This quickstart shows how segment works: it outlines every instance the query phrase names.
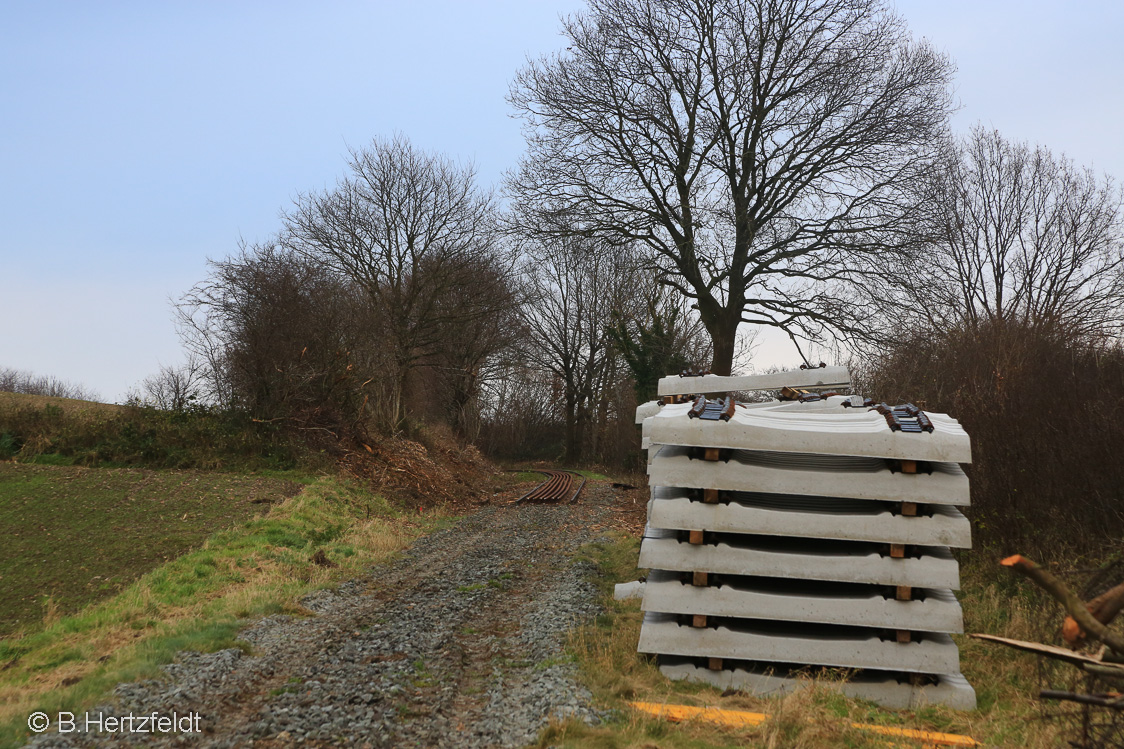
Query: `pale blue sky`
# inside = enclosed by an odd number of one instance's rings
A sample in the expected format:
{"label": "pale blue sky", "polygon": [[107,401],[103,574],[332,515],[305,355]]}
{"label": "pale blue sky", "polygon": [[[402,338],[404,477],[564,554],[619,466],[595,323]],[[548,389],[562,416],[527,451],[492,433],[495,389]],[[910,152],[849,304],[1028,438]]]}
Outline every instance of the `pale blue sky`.
{"label": "pale blue sky", "polygon": [[[419,146],[475,161],[483,183],[495,183],[522,151],[522,138],[504,98],[512,75],[525,59],[560,47],[558,16],[584,7],[574,0],[523,2],[69,2],[0,0],[0,363],[85,384],[112,401],[161,364],[182,359],[168,303],[206,275],[205,260],[232,252],[240,236],[260,240],[279,228],[278,213],[298,192],[322,188],[341,175],[346,148],[399,130]],[[927,37],[957,62],[958,131],[979,120],[1013,138],[1039,142],[1100,170],[1124,178],[1124,147],[1118,134],[1124,111],[1124,56],[1117,40],[1124,28],[1123,3],[939,2],[901,1],[897,5],[916,35]],[[795,363],[789,348],[764,346],[758,364]]]}

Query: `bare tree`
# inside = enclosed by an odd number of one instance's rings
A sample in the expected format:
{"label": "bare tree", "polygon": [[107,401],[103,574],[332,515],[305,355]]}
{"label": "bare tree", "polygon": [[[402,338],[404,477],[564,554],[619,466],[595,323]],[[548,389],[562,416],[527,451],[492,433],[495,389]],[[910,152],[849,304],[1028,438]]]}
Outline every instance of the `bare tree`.
{"label": "bare tree", "polygon": [[52,376],[36,375],[30,372],[6,367],[0,367],[0,392],[10,392],[24,394],[93,401],[100,401],[100,395],[80,384],[74,384]]}
{"label": "bare tree", "polygon": [[[473,269],[502,267],[493,233],[494,209],[491,197],[477,188],[473,167],[457,165],[449,159],[414,148],[403,136],[375,141],[368,148],[352,150],[348,162],[350,173],[331,190],[299,196],[295,208],[284,215],[288,243],[295,251],[359,285],[382,321],[393,366],[392,427],[397,425],[403,414],[403,396],[410,371],[439,348],[451,326],[493,314],[492,302],[508,303],[485,294],[471,296]],[[443,302],[459,288],[463,303],[455,306]]]}
{"label": "bare tree", "polygon": [[[904,22],[880,0],[590,0],[590,13],[566,20],[567,51],[529,64],[514,81],[510,99],[527,123],[528,153],[509,180],[509,189],[524,214],[534,214],[539,227],[640,241],[650,248],[664,281],[692,300],[714,343],[712,370],[729,373],[740,322],[776,326],[792,334],[819,335],[825,325],[845,332],[862,330],[864,313],[831,287],[841,281],[863,282],[864,256],[882,258],[909,241],[903,220],[914,207],[908,187],[932,168],[932,145],[945,128],[950,107],[951,62],[923,42],[912,41]],[[557,214],[580,220],[553,223],[543,220]]]}
{"label": "bare tree", "polygon": [[145,378],[140,384],[139,392],[131,400],[141,405],[151,406],[161,410],[182,412],[190,406],[203,404],[203,392],[205,385],[205,366],[194,355],[189,354],[187,361],[180,366],[160,365],[158,372]]}
{"label": "bare tree", "polygon": [[528,247],[523,267],[526,341],[525,356],[527,360],[552,374],[558,387],[557,399],[565,421],[564,460],[574,463],[597,453],[595,424],[604,417],[605,393],[622,372],[624,364],[612,346],[610,329],[616,315],[630,314],[636,291],[635,259],[628,247],[616,246],[604,241],[570,236]]}
{"label": "bare tree", "polygon": [[481,396],[492,380],[503,375],[502,359],[516,344],[521,330],[520,301],[510,267],[474,264],[463,269],[462,283],[442,293],[437,304],[443,321],[441,343],[426,363],[438,373],[439,380],[444,383],[445,400],[442,404],[454,428],[461,437],[473,441],[478,436],[481,425]]}
{"label": "bare tree", "polygon": [[1101,178],[1044,148],[1006,140],[997,132],[976,126],[966,137],[949,145],[945,165],[934,187],[928,219],[931,243],[919,257],[913,275],[921,285],[908,288],[906,296],[926,311],[931,327],[950,327],[1013,320],[1036,326],[1048,324],[1073,335],[1117,333],[1124,319],[1124,196],[1109,177]]}
{"label": "bare tree", "polygon": [[236,256],[211,264],[211,276],[190,290],[177,306],[181,333],[188,350],[201,365],[207,382],[206,399],[221,407],[243,409],[258,419],[283,422],[300,430],[327,431],[338,437],[343,429],[361,428],[367,412],[370,373],[386,366],[377,347],[370,345],[375,333],[364,298],[353,284],[290,252],[276,240],[242,247]]}

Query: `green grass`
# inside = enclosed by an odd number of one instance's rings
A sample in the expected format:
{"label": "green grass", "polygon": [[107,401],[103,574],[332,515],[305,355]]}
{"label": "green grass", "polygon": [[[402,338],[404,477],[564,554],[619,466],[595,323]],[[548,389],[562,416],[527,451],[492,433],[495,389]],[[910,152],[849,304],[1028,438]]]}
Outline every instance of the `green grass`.
{"label": "green grass", "polygon": [[[619,533],[605,541],[584,546],[577,557],[597,563],[604,614],[571,634],[568,652],[577,660],[583,679],[602,708],[610,709],[611,719],[596,728],[574,721],[551,724],[541,735],[538,746],[623,748],[635,747],[886,747],[885,739],[850,727],[852,722],[970,735],[989,746],[1052,747],[1058,745],[1058,725],[1040,721],[1036,667],[1034,658],[957,635],[963,673],[978,691],[979,709],[962,713],[939,707],[892,711],[868,702],[846,698],[823,684],[813,683],[782,698],[759,698],[722,692],[705,685],[669,681],[660,674],[654,660],[636,652],[642,614],[637,600],[619,602],[611,599],[614,584],[637,579],[645,572],[636,568],[639,540]],[[1029,639],[1045,636],[1036,622],[1049,619],[1052,611],[1036,593],[1014,584],[985,560],[973,559],[965,565],[963,600],[966,630]],[[756,728],[727,728],[694,720],[676,724],[640,714],[626,704],[631,701],[710,706],[770,714],[771,718]]]}
{"label": "green grass", "polygon": [[603,474],[588,470],[583,470],[567,469],[590,480],[597,480],[606,481],[611,480],[611,478]]}
{"label": "green grass", "polygon": [[302,484],[281,475],[255,476],[189,471],[160,472],[136,469],[89,469],[73,467],[0,463],[0,526],[6,530],[0,550],[0,585],[9,592],[0,599],[0,638],[21,629],[39,627],[46,616],[72,613],[87,605],[117,593],[145,573],[199,545],[214,531],[245,521],[298,492]]}
{"label": "green grass", "polygon": [[[181,649],[208,651],[238,645],[235,634],[249,619],[274,612],[306,613],[296,601],[310,590],[357,576],[372,565],[384,561],[445,518],[435,513],[403,515],[384,500],[350,483],[322,478],[263,517],[256,517],[210,535],[201,546],[146,573],[119,593],[70,615],[57,617],[38,630],[0,641],[0,747],[19,745],[27,734],[24,722],[31,711],[79,710],[97,703],[116,683],[151,677]],[[335,566],[319,566],[311,560],[321,550]]]}

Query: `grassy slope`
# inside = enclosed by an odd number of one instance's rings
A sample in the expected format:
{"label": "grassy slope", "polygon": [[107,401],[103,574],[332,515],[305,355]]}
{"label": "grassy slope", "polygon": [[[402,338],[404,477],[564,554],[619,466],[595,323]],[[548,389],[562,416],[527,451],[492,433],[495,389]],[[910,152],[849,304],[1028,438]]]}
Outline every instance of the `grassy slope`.
{"label": "grassy slope", "polygon": [[123,407],[119,405],[99,402],[49,396],[32,395],[0,391],[0,409],[29,407],[36,408],[42,408],[48,405],[57,407],[69,413],[93,412],[110,413],[120,411]]}
{"label": "grassy slope", "polygon": [[[585,747],[886,747],[886,740],[849,727],[854,722],[970,735],[990,746],[1051,747],[1059,745],[1058,726],[1040,720],[1034,658],[957,635],[963,673],[977,690],[979,709],[968,713],[930,707],[918,710],[888,711],[866,702],[847,699],[826,688],[813,685],[781,699],[754,698],[737,694],[725,695],[707,686],[667,681],[649,659],[636,653],[641,617],[638,601],[612,601],[612,586],[643,574],[636,568],[639,540],[621,533],[610,542],[591,545],[585,551],[601,568],[602,597],[607,613],[573,633],[570,647],[599,703],[613,710],[617,718],[596,729],[574,722],[552,725],[541,737],[540,746]],[[984,569],[969,567],[963,572],[965,630],[1032,639],[1043,636],[1032,623],[1046,615],[1041,601]],[[676,725],[639,715],[626,706],[626,701],[712,706],[772,714],[773,719],[753,729],[734,729],[694,722]]]}
{"label": "grassy slope", "polygon": [[6,591],[0,599],[0,637],[12,634],[17,628],[38,626],[46,614],[73,613],[88,604],[116,593],[146,572],[200,544],[213,532],[250,518],[301,489],[295,481],[269,477],[187,471],[161,472],[138,469],[96,469],[0,463],[0,528],[4,528],[4,540],[0,547],[0,587]]}
{"label": "grassy slope", "polygon": [[[31,711],[79,710],[93,705],[119,682],[151,677],[181,649],[208,651],[234,645],[236,632],[251,618],[280,611],[302,614],[298,599],[312,589],[357,576],[372,564],[383,562],[444,519],[439,513],[404,516],[381,498],[350,483],[322,478],[269,513],[211,535],[199,548],[158,566],[109,599],[54,620],[37,632],[0,641],[0,747],[19,745],[26,735],[25,719]],[[317,551],[323,551],[334,566],[319,566],[311,560]]]}

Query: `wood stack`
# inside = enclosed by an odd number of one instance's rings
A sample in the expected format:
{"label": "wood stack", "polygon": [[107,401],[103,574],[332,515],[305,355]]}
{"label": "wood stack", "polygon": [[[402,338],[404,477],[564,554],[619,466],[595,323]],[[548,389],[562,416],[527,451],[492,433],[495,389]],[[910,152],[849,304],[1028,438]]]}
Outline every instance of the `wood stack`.
{"label": "wood stack", "polygon": [[737,405],[732,417],[714,418],[722,409],[683,402],[637,408],[648,444],[651,497],[639,566],[651,569],[643,594],[644,619],[638,650],[659,655],[662,671],[671,678],[686,678],[757,693],[780,693],[795,686],[801,674],[846,676],[829,680],[845,693],[897,708],[937,703],[964,709],[975,708],[975,692],[959,673],[958,651],[948,633],[962,631],[961,609],[951,590],[959,588],[958,567],[948,547],[970,547],[970,524],[957,508],[969,503],[968,480],[958,464],[970,462],[970,439],[953,418],[912,408],[870,408],[858,396],[816,395],[811,391],[846,384],[846,370],[825,368],[754,377],[663,378],[661,396],[782,387],[793,400]]}

